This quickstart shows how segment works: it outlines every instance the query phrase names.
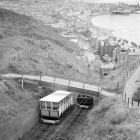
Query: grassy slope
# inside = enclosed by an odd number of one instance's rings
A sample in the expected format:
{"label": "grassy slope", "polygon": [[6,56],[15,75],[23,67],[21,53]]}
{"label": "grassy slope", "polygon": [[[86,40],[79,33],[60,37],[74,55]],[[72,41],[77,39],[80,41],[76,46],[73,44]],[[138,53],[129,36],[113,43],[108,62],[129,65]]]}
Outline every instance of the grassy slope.
{"label": "grassy slope", "polygon": [[35,108],[36,100],[33,99],[32,93],[26,90],[22,91],[19,87],[19,86],[15,81],[3,80],[4,81],[0,81],[0,125],[2,122],[2,124],[7,122],[11,120],[11,118],[17,115],[17,113],[28,110],[31,107]]}
{"label": "grassy slope", "polygon": [[51,87],[43,88],[41,94],[39,91],[39,83],[38,85],[28,84],[28,86],[25,82],[24,87],[24,89],[21,89],[21,87],[20,83],[14,80],[2,80],[1,78],[0,83],[0,127],[1,125],[2,124],[7,123],[19,113],[25,112],[31,110],[29,109],[36,108],[37,107],[39,98],[43,97],[47,94],[51,93],[53,90]]}
{"label": "grassy slope", "polygon": [[120,98],[116,97],[110,97],[112,98],[107,98],[103,99],[99,105],[92,111],[90,113],[88,116],[87,123],[86,121],[84,132],[77,140],[139,140],[140,138],[140,121],[139,119],[140,113],[138,108],[130,108],[132,109],[127,108],[125,104]]}
{"label": "grassy slope", "polygon": [[10,59],[15,55],[22,50],[24,50],[31,46],[32,46],[34,49],[37,41],[41,41],[41,44],[40,44],[38,49],[31,52],[30,52],[22,57],[18,57],[15,62],[11,62],[12,71],[18,72],[33,73],[37,73],[41,72],[45,74],[48,73],[54,73],[56,72],[63,75],[69,75],[78,74],[82,73],[82,74],[86,73],[86,70],[84,69],[84,65],[81,64],[77,58],[77,56],[80,50],[76,47],[75,47],[73,43],[70,42],[64,38],[61,37],[51,28],[42,24],[27,16],[18,14],[14,12],[2,9],[0,9],[0,23],[1,21],[0,28],[0,61],[1,61],[0,66],[0,70],[2,71],[9,70],[8,66],[9,62],[9,58]]}

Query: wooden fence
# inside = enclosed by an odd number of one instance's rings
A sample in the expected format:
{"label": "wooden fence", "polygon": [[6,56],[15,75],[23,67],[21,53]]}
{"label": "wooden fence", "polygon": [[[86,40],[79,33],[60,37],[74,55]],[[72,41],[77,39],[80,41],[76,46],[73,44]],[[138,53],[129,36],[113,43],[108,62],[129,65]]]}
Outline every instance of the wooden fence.
{"label": "wooden fence", "polygon": [[133,98],[132,100],[129,96],[128,98],[126,93],[125,91],[123,99],[124,99],[124,100],[127,104],[128,107],[139,107],[140,105],[140,101],[138,101],[136,102]]}
{"label": "wooden fence", "polygon": [[16,54],[15,54],[10,58],[9,59],[9,67],[11,67],[13,63],[14,63],[19,59],[25,57],[30,54],[34,51],[36,51],[41,47],[39,46],[43,43],[42,42],[46,44],[48,47],[49,45],[47,41],[41,41],[39,40],[37,41],[33,44],[31,45],[25,46],[25,48],[19,51],[18,50]]}

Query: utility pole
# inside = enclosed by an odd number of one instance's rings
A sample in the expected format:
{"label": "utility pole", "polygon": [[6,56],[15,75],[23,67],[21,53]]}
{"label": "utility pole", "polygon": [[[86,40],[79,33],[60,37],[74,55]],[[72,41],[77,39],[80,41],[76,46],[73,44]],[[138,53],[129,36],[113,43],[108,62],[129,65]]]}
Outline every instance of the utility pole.
{"label": "utility pole", "polygon": [[22,77],[21,86],[22,90],[24,87],[24,81],[23,74],[22,72]]}
{"label": "utility pole", "polygon": [[102,74],[102,66],[100,69],[100,85],[102,91],[102,77],[103,79]]}
{"label": "utility pole", "polygon": [[123,67],[124,69],[123,70],[125,71],[125,53],[123,53]]}
{"label": "utility pole", "polygon": [[42,79],[41,75],[41,71],[40,74],[40,87],[41,85],[41,77]]}
{"label": "utility pole", "polygon": [[11,65],[10,59],[9,57],[9,69]]}

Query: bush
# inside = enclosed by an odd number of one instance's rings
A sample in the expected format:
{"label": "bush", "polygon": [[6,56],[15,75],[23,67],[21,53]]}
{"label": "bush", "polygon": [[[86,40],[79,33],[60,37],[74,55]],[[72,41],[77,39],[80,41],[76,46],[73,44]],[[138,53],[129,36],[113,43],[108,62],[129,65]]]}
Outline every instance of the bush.
{"label": "bush", "polygon": [[119,125],[120,124],[126,120],[126,115],[120,114],[118,114],[118,115],[112,118],[111,120],[111,124],[115,125]]}

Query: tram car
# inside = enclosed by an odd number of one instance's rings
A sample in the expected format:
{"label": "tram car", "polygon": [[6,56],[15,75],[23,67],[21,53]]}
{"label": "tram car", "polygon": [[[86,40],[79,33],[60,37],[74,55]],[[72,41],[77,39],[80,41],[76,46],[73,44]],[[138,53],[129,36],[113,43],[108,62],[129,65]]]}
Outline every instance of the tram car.
{"label": "tram car", "polygon": [[44,97],[39,100],[40,104],[40,121],[46,123],[55,124],[59,122],[61,117],[62,117],[67,110],[72,106],[73,106],[74,102],[73,104],[73,97],[71,92],[64,91],[58,90],[60,91],[56,91]]}
{"label": "tram car", "polygon": [[77,105],[82,108],[89,108],[93,106],[93,104],[94,98],[83,94],[79,94],[77,98]]}

